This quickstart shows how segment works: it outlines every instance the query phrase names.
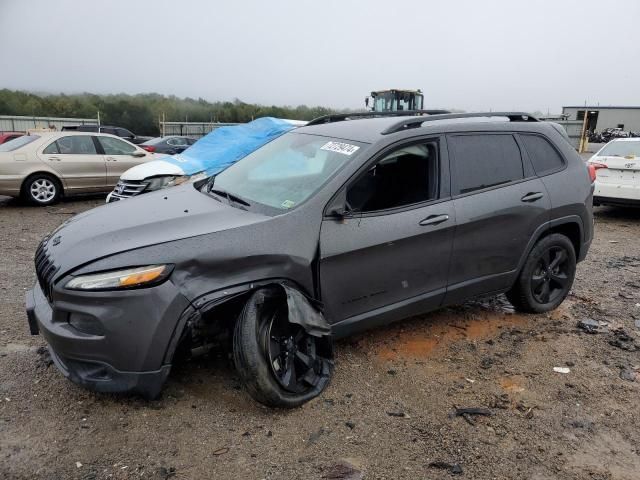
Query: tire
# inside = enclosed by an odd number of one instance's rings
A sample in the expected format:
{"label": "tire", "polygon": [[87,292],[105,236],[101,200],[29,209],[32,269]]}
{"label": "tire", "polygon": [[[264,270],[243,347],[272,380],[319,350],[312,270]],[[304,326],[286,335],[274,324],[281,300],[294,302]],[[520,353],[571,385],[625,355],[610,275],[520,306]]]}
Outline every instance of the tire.
{"label": "tire", "polygon": [[22,187],[22,196],[25,201],[30,204],[40,206],[46,206],[54,204],[58,202],[62,193],[62,188],[60,183],[57,178],[52,175],[42,173],[38,173],[27,178]]}
{"label": "tire", "polygon": [[233,355],[235,366],[250,396],[264,405],[279,408],[293,408],[301,405],[317,396],[328,386],[333,370],[333,348],[330,336],[315,337],[308,334],[301,326],[288,322],[286,296],[276,288],[259,289],[253,293],[245,305],[236,323],[233,338]]}
{"label": "tire", "polygon": [[576,256],[573,244],[567,237],[561,234],[552,234],[539,240],[530,253],[512,289],[505,295],[518,311],[530,313],[543,313],[557,308],[564,300],[568,294],[574,281],[576,266]]}

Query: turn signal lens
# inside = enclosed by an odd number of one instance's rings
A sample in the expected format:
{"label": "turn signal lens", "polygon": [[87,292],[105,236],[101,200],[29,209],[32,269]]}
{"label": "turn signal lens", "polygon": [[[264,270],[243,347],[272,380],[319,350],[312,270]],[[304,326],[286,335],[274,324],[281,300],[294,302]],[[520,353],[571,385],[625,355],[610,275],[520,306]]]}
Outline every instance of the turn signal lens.
{"label": "turn signal lens", "polygon": [[591,182],[595,182],[596,178],[596,170],[604,168],[608,168],[607,165],[599,163],[594,162],[590,162],[587,166]]}
{"label": "turn signal lens", "polygon": [[119,278],[120,286],[125,287],[133,286],[145,283],[151,282],[159,278],[165,270],[165,266],[158,266],[145,271],[130,274]]}
{"label": "turn signal lens", "polygon": [[171,267],[166,265],[155,265],[153,266],[139,267],[128,269],[87,275],[83,275],[72,278],[65,286],[65,288],[75,290],[101,290],[122,289],[146,286],[158,283],[168,277],[171,272]]}

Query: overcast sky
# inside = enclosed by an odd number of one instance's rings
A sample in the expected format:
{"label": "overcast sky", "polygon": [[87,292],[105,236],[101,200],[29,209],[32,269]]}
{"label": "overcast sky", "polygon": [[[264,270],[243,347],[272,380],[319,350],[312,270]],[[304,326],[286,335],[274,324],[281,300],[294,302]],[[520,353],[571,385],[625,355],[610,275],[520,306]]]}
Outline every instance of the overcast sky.
{"label": "overcast sky", "polygon": [[421,88],[425,93],[425,106],[471,110],[508,109],[558,112],[563,105],[590,103],[640,105],[640,1],[588,0],[450,0],[446,1],[338,0],[217,0],[106,0],[0,0],[0,88],[53,92],[137,93],[150,92],[203,98],[210,101],[239,99],[262,104],[319,105],[341,108],[364,107],[364,98],[371,90],[387,88]]}

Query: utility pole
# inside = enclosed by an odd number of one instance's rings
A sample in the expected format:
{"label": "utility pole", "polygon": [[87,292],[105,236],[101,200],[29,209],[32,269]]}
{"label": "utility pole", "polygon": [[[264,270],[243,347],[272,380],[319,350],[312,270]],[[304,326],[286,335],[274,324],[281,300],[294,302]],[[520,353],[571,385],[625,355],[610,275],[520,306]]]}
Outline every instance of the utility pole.
{"label": "utility pole", "polygon": [[589,110],[587,109],[586,102],[585,105],[584,116],[579,146],[578,153],[582,153],[586,150],[587,142],[586,133],[587,121],[589,113]]}

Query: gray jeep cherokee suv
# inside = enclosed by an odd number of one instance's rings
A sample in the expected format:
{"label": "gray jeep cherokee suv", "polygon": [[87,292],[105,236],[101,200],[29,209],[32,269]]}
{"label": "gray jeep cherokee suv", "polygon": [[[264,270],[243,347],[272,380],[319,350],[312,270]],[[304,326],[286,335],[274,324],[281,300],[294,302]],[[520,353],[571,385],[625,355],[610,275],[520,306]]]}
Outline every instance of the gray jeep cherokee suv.
{"label": "gray jeep cherokee suv", "polygon": [[74,382],[102,392],[128,391],[157,397],[176,357],[206,351],[227,331],[236,367],[252,397],[270,406],[294,407],[314,397],[327,386],[333,370],[332,338],[471,299],[505,292],[518,311],[543,312],[556,308],[567,296],[573,281],[577,262],[585,258],[593,235],[592,201],[593,187],[587,169],[558,126],[518,113],[405,115],[337,115],[320,118],[303,127],[282,135],[208,181],[180,186],[94,209],[70,219],[43,240],[35,255],[38,282],[26,297],[31,333],[42,332],[57,367]]}

